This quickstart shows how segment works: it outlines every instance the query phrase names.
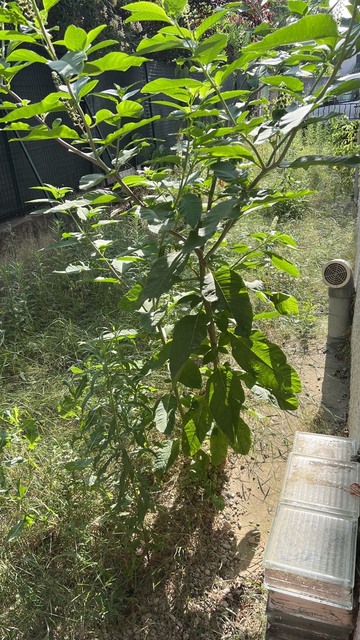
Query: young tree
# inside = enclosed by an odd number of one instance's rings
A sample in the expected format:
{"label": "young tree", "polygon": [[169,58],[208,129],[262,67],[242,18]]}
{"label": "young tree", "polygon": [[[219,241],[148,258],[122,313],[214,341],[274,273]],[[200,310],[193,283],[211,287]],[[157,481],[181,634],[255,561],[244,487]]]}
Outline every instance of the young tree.
{"label": "young tree", "polygon": [[[0,11],[1,21],[14,26],[0,31],[7,50],[0,67],[4,114],[0,124],[6,132],[16,131],[24,142],[54,139],[70,152],[88,160],[96,172],[81,178],[82,197],[67,199],[66,190],[48,187],[51,197],[44,209],[71,215],[77,231],[65,234],[60,244],[89,245],[93,251],[88,262],[73,263],[68,272],[93,274],[94,279],[123,287],[122,309],[137,312],[151,354],[140,363],[120,344],[137,341],[137,331],[119,328],[101,341],[101,353],[76,372],[79,382],[72,387],[66,403],[71,415],[77,416],[86,440],[98,479],[115,459],[123,471],[117,484],[121,501],[131,488],[137,504],[143,499],[138,480],[139,459],[154,459],[155,471],[167,470],[181,450],[186,456],[209,458],[215,466],[224,462],[229,446],[243,455],[249,451],[252,436],[246,422],[252,392],[259,391],[284,410],[296,410],[301,382],[278,345],[272,343],[258,327],[259,320],[297,312],[297,304],[292,295],[274,290],[253,277],[257,268],[270,265],[292,276],[299,276],[298,268],[280,253],[294,246],[294,240],[275,229],[267,234],[253,230],[250,244],[236,243],[225,252],[223,247],[231,230],[258,209],[270,208],[276,203],[307,195],[307,191],[283,192],[269,187],[269,177],[280,169],[318,164],[355,166],[360,156],[342,157],[305,156],[293,159],[289,154],[297,132],[320,119],[312,113],[326,101],[360,86],[360,74],[338,77],[343,61],[359,48],[359,13],[356,1],[348,3],[352,16],[340,27],[329,12],[311,15],[309,2],[289,2],[289,19],[281,28],[256,31],[233,62],[226,59],[227,35],[219,28],[231,9],[236,11],[239,3],[231,3],[212,13],[193,29],[186,27],[182,16],[187,0],[139,1],[125,5],[128,23],[157,22],[161,26],[154,36],[142,39],[133,55],[119,51],[98,55],[107,43],[95,43],[105,26],[86,30],[70,25],[58,42],[47,26],[48,14],[58,0],[44,0],[40,10],[34,0],[22,0],[22,5],[7,1]],[[167,156],[148,162],[125,178],[121,169],[148,144],[144,127],[161,116],[144,117],[144,103],[153,101],[167,106],[180,131]],[[139,87],[114,86],[98,92],[98,78],[109,70],[122,72],[140,66],[159,51],[176,52],[176,64],[191,69],[181,79],[160,78]],[[12,89],[12,79],[32,63],[44,64],[54,76],[54,90],[40,102],[28,103]],[[145,240],[117,255],[106,233],[110,225],[121,224],[124,207],[149,230]],[[289,95],[289,106],[274,109],[262,94],[264,86]],[[83,110],[83,98],[98,93],[108,104],[91,115]],[[145,389],[155,370],[163,381],[157,393]],[[106,407],[93,401],[93,393],[102,378]],[[243,83],[235,89],[224,89],[225,82],[239,72]],[[313,76],[312,92],[305,94],[304,77]],[[105,122],[112,131],[102,138],[97,127]],[[157,440],[150,435],[155,428],[165,436]],[[254,300],[263,304],[263,310],[254,312]],[[106,214],[108,204],[118,207],[117,212]],[[111,187],[103,187],[104,179],[110,179]]]}

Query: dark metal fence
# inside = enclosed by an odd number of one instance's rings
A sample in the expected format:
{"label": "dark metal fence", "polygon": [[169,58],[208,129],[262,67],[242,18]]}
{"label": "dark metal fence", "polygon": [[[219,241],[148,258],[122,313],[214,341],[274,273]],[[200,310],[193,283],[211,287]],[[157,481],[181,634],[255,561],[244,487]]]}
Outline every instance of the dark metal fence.
{"label": "dark metal fence", "polygon": [[[15,132],[0,132],[0,222],[11,217],[24,214],[29,208],[28,201],[39,196],[39,192],[33,191],[30,187],[45,183],[77,187],[80,176],[89,172],[89,163],[68,152],[55,141],[29,142],[16,141],[10,143],[9,140],[16,137]],[[20,72],[13,83],[13,90],[23,98],[38,102],[54,89],[50,72],[45,66],[35,64],[28,70]]]}
{"label": "dark metal fence", "polygon": [[[15,216],[24,214],[31,209],[30,200],[39,197],[39,193],[30,188],[46,183],[77,188],[81,176],[92,172],[92,165],[78,156],[70,153],[55,141],[23,142],[19,139],[15,142],[9,142],[10,138],[16,137],[16,132],[0,132],[0,222]],[[155,139],[155,143],[148,148],[147,153],[161,153],[162,145],[168,150],[175,142],[177,133],[181,125],[181,120],[168,119],[171,108],[156,103],[156,99],[151,101],[144,98],[144,117],[149,118],[158,114],[162,118],[151,123],[136,132],[142,137]],[[114,72],[105,74],[100,79],[97,91],[112,87],[113,85],[141,87],[148,82],[161,77],[174,78],[176,73],[176,65],[159,62],[151,62],[123,73]],[[41,100],[54,89],[50,71],[42,65],[35,64],[17,75],[13,84],[14,91],[20,96],[35,102]],[[94,113],[100,108],[109,108],[109,103],[106,99],[91,95],[86,101],[84,106],[90,113]],[[102,137],[112,130],[103,122],[99,127],[99,133]],[[227,89],[236,88],[236,79],[229,78]],[[62,120],[71,126],[71,122],[67,122],[62,113]]]}

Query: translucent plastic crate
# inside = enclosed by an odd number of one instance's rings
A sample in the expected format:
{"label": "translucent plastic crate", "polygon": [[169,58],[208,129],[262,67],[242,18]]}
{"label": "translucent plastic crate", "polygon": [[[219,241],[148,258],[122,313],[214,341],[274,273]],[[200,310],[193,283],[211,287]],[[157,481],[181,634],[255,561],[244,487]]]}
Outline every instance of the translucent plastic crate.
{"label": "translucent plastic crate", "polygon": [[310,456],[321,457],[329,459],[344,460],[350,461],[353,457],[357,455],[359,444],[357,441],[348,438],[342,437],[304,432],[296,432],[293,445],[293,452]]}
{"label": "translucent plastic crate", "polygon": [[302,509],[285,504],[280,504],[276,512],[264,557],[265,574],[264,583],[267,588],[284,593],[291,593],[298,596],[350,610],[353,606],[353,588],[354,584],[357,528],[357,519],[328,514],[310,509]]}
{"label": "translucent plastic crate", "polygon": [[289,457],[281,497],[281,501],[299,506],[357,518],[359,514],[360,500],[358,496],[351,495],[349,490],[350,484],[359,482],[359,466],[357,462],[350,462],[312,457],[293,453]]}

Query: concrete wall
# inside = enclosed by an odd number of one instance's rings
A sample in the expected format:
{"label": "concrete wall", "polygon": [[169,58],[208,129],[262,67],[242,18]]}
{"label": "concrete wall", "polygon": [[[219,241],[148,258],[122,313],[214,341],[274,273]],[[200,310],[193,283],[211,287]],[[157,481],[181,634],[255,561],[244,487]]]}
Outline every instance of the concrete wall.
{"label": "concrete wall", "polygon": [[354,272],[355,286],[357,292],[355,296],[353,321],[351,339],[351,368],[350,391],[349,420],[349,436],[360,441],[360,197],[358,203],[357,237],[356,258]]}

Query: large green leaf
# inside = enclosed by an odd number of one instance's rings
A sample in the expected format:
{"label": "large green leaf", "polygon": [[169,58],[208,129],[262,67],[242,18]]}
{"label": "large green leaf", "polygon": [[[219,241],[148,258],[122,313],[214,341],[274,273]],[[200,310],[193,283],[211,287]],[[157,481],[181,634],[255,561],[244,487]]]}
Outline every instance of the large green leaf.
{"label": "large green leaf", "polygon": [[48,11],[55,5],[60,1],[58,0],[42,0],[45,11]]}
{"label": "large green leaf", "polygon": [[[100,33],[108,26],[104,24],[97,27],[96,27],[88,32],[87,37],[87,45],[90,45],[100,34]],[[101,44],[103,45],[103,41]]]}
{"label": "large green leaf", "polygon": [[175,15],[176,17],[180,15],[184,9],[187,3],[187,0],[164,0],[164,8],[167,13],[171,15]]}
{"label": "large green leaf", "polygon": [[18,61],[22,62],[39,63],[47,63],[47,59],[39,54],[31,50],[27,49],[22,49],[18,48],[13,50],[7,57],[8,62]]}
{"label": "large green leaf", "polygon": [[200,88],[203,84],[201,81],[191,78],[170,79],[164,78],[160,78],[151,81],[143,86],[141,90],[142,93],[148,93],[152,94],[161,93],[172,96],[174,91],[175,90],[181,88]]}
{"label": "large green leaf", "polygon": [[66,30],[64,37],[64,43],[68,50],[73,51],[79,51],[85,49],[87,42],[87,33],[81,28],[74,25],[69,25]]}
{"label": "large green leaf", "polygon": [[142,302],[142,296],[143,288],[141,284],[137,282],[121,299],[119,305],[120,309],[128,312],[133,311],[137,309],[141,306]]}
{"label": "large green leaf", "polygon": [[206,65],[214,61],[219,54],[224,50],[227,44],[228,39],[225,34],[215,34],[203,40],[196,48],[192,56],[197,60]]}
{"label": "large green leaf", "polygon": [[208,408],[206,400],[204,396],[200,396],[193,400],[195,406],[192,407],[185,415],[183,425],[182,447],[185,455],[193,456],[200,448],[210,429],[212,421]]}
{"label": "large green leaf", "polygon": [[178,439],[174,440],[170,440],[165,444],[161,448],[156,455],[155,460],[153,466],[154,473],[161,475],[167,471],[174,463],[178,457],[180,445]]}
{"label": "large green leaf", "polygon": [[313,104],[302,106],[294,110],[290,111],[280,118],[279,125],[283,134],[286,134],[295,128],[299,127],[308,115],[313,108]]}
{"label": "large green leaf", "polygon": [[360,73],[353,74],[341,77],[336,80],[335,84],[330,87],[327,91],[324,97],[327,98],[330,96],[336,96],[344,94],[349,92],[358,90],[360,87]]}
{"label": "large green leaf", "polygon": [[180,375],[178,381],[185,386],[192,389],[201,389],[202,385],[202,377],[201,372],[197,364],[190,358],[189,358],[182,367]]}
{"label": "large green leaf", "polygon": [[195,35],[196,39],[200,39],[203,35],[217,23],[229,12],[225,9],[225,10],[215,12],[200,23],[200,24],[195,30]]}
{"label": "large green leaf", "polygon": [[298,78],[292,76],[278,75],[276,76],[262,77],[261,82],[268,85],[281,88],[286,88],[294,92],[298,92],[303,90],[304,86],[303,81]]}
{"label": "large green leaf", "polygon": [[308,11],[309,7],[308,3],[303,1],[304,0],[288,0],[288,6],[290,10],[291,11],[298,14],[303,15]]}
{"label": "large green leaf", "polygon": [[246,335],[250,334],[252,326],[253,314],[251,302],[244,282],[240,275],[236,271],[231,269],[227,266],[222,266],[214,275],[216,286],[216,290],[218,298],[218,306],[220,310],[225,310],[236,322],[239,330]]}
{"label": "large green leaf", "polygon": [[[45,125],[41,125],[33,127],[28,125],[29,132],[26,136],[22,136],[20,140],[29,140],[33,141],[37,140],[41,140],[60,139],[58,138],[75,140],[80,138],[79,133],[65,125],[62,125],[49,129]],[[17,129],[17,125],[11,125],[9,128]],[[14,138],[10,141],[18,141],[18,138]]]}
{"label": "large green leaf", "polygon": [[242,52],[255,51],[263,52],[276,47],[298,43],[317,41],[321,41],[333,47],[339,39],[337,24],[334,18],[328,14],[319,14],[304,17],[289,25],[276,30],[263,38],[260,42],[256,42],[249,45]]}
{"label": "large green leaf", "polygon": [[219,466],[225,462],[228,450],[228,440],[225,435],[218,427],[214,426],[210,439],[210,449],[211,461],[214,466]]}
{"label": "large green leaf", "polygon": [[198,150],[202,153],[213,157],[226,158],[230,158],[239,159],[243,158],[255,162],[255,159],[252,153],[246,148],[241,145],[236,144],[232,145],[223,145],[208,147],[203,147]]}
{"label": "large green leaf", "polygon": [[175,425],[176,418],[177,402],[175,396],[172,394],[166,394],[159,400],[156,406],[155,411],[155,423],[157,430],[167,435],[171,434]]}
{"label": "large green leaf", "polygon": [[106,136],[105,140],[101,141],[103,144],[107,145],[111,144],[120,137],[132,132],[138,129],[143,127],[152,122],[160,119],[161,117],[159,114],[150,118],[146,118],[141,120],[137,122],[131,122],[127,123],[121,127],[116,131]]}
{"label": "large green leaf", "polygon": [[15,122],[13,121],[28,119],[38,115],[43,115],[47,113],[59,111],[65,111],[66,109],[58,93],[51,93],[42,101],[13,109],[0,119],[0,122],[6,123]]}
{"label": "large green leaf", "polygon": [[[299,313],[299,310],[297,301],[293,296],[280,292],[260,291],[256,293],[260,299],[271,302],[274,306],[278,315],[295,315]],[[256,315],[256,319],[260,319],[270,317],[268,312],[264,312]],[[271,315],[274,312],[270,312]]]}
{"label": "large green leaf", "polygon": [[300,273],[298,268],[290,261],[279,255],[275,253],[270,251],[264,252],[269,256],[273,265],[278,269],[294,277],[300,277]]}
{"label": "large green leaf", "polygon": [[0,30],[0,40],[15,42],[21,42],[36,43],[37,36],[33,35],[28,35],[21,32],[10,30]]}
{"label": "large green leaf", "polygon": [[91,76],[100,74],[106,71],[126,71],[132,67],[140,67],[146,59],[139,56],[131,55],[121,52],[112,52],[98,59],[86,63],[84,67],[84,73]]}
{"label": "large green leaf", "polygon": [[360,153],[359,155],[345,156],[323,156],[317,155],[303,156],[298,158],[294,161],[284,161],[279,165],[283,168],[293,167],[294,168],[307,168],[314,165],[326,165],[331,166],[342,165],[352,167],[354,167],[360,164]]}
{"label": "large green leaf", "polygon": [[166,22],[170,24],[172,23],[171,19],[167,15],[165,11],[158,5],[154,2],[139,1],[125,5],[121,8],[131,12],[132,15],[127,18],[125,22],[140,21],[157,21]]}
{"label": "large green leaf", "polygon": [[201,343],[206,338],[207,332],[207,319],[205,313],[201,312],[195,315],[190,315],[184,316],[176,323],[173,334],[173,339],[170,352],[170,370],[173,381],[178,380],[181,375],[183,368],[191,354],[194,354]]}
{"label": "large green leaf", "polygon": [[278,401],[280,408],[292,410],[298,407],[298,400],[296,394],[301,391],[301,382],[296,372],[287,362],[286,357],[282,350],[276,345],[267,340],[265,336],[259,331],[255,331],[248,337],[231,335],[232,354],[236,361],[245,372],[249,375],[252,380],[252,386],[257,384],[271,391]]}
{"label": "large green leaf", "polygon": [[207,395],[210,412],[217,425],[223,432],[232,446],[236,446],[237,440],[237,428],[240,418],[240,411],[245,399],[240,377],[238,372],[234,371],[228,367],[220,366],[210,375],[207,385]]}
{"label": "large green leaf", "polygon": [[182,49],[186,48],[185,44],[180,38],[173,36],[166,35],[166,34],[159,33],[151,38],[145,38],[141,41],[136,49],[137,53],[146,54],[158,51],[169,50],[177,48],[178,49]]}
{"label": "large green leaf", "polygon": [[182,215],[187,223],[193,228],[195,228],[199,222],[201,218],[202,212],[202,200],[197,194],[189,193],[183,196],[180,201],[179,206],[179,210]]}
{"label": "large green leaf", "polygon": [[177,278],[184,268],[186,264],[187,258],[182,252],[174,252],[160,257],[153,263],[143,289],[142,298],[143,300],[155,298],[155,299],[159,298],[162,294],[170,290]]}
{"label": "large green leaf", "polygon": [[79,75],[83,69],[86,56],[85,52],[79,51],[74,52],[69,50],[60,60],[50,61],[47,63],[50,68],[57,73],[65,78],[68,78],[75,75]]}

